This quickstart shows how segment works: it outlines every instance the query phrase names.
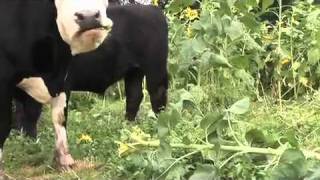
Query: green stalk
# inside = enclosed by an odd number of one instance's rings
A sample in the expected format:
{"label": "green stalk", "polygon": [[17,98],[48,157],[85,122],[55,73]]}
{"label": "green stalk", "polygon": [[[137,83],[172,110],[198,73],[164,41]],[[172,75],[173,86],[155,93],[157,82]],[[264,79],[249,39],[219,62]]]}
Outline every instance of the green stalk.
{"label": "green stalk", "polygon": [[[279,13],[278,18],[279,16],[278,29],[278,33],[279,31],[278,38],[278,47],[280,52],[281,48],[281,41],[282,29],[281,24],[282,26],[282,0],[278,0],[279,6]],[[278,94],[280,109],[282,113],[282,92],[281,87],[282,85],[281,80],[278,80]],[[281,71],[281,69],[278,64],[278,70],[279,74]]]}
{"label": "green stalk", "polygon": [[120,98],[121,102],[123,99],[123,95],[122,94],[120,82],[117,83],[117,88]]}
{"label": "green stalk", "polygon": [[[219,149],[223,151],[236,152],[250,153],[257,154],[262,154],[280,156],[282,155],[282,153],[287,149],[283,148],[276,149],[270,148],[262,148],[247,146],[235,146],[221,145],[220,144]],[[208,149],[213,149],[217,147],[213,144],[188,144],[188,145],[181,143],[170,143],[170,147],[177,149],[201,150]],[[146,141],[139,139],[132,139],[136,141],[135,146],[139,145],[140,146],[148,147],[152,148],[156,148],[160,147],[160,141],[158,140],[150,141]],[[320,155],[319,153],[308,150],[302,150],[306,158],[312,158],[320,160]]]}
{"label": "green stalk", "polygon": [[[295,71],[292,67],[291,70],[292,68],[292,73],[294,84],[293,88],[294,92],[294,95],[295,99],[298,99],[297,88],[297,84],[296,80]],[[291,34],[290,38],[290,47],[291,45],[290,49],[291,63],[292,66],[294,64],[293,43],[293,38]],[[294,17],[293,16],[294,12],[293,13],[291,16],[291,20],[290,25],[292,30],[293,24]],[[294,9],[293,7],[293,12],[294,10]],[[292,35],[293,33],[291,32]]]}

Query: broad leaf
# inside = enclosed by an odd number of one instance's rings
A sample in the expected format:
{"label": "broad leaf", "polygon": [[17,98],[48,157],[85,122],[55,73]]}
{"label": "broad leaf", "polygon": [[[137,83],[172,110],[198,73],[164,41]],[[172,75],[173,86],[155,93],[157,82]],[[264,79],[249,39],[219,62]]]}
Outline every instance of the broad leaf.
{"label": "broad leaf", "polygon": [[158,120],[158,127],[157,125],[158,131],[158,136],[161,138],[167,136],[169,133],[169,126],[168,121],[170,118],[170,114],[168,112],[164,112],[160,114]]}
{"label": "broad leaf", "polygon": [[230,26],[225,27],[226,34],[230,37],[231,40],[233,41],[239,38],[244,34],[244,30],[243,25],[241,22],[233,20],[233,22],[232,20]]}
{"label": "broad leaf", "polygon": [[238,101],[231,106],[227,111],[232,113],[235,114],[243,114],[247,112],[249,110],[250,102],[248,97],[247,97],[243,99]]}
{"label": "broad leaf", "polygon": [[253,129],[249,130],[246,134],[245,137],[248,143],[249,142],[251,144],[262,144],[266,143],[266,139],[262,131],[257,129]]}
{"label": "broad leaf", "polygon": [[306,178],[304,179],[307,180],[319,180],[320,178],[320,167],[313,169],[310,175]]}
{"label": "broad leaf", "polygon": [[194,173],[189,179],[190,180],[215,180],[218,175],[218,169],[215,167],[211,165],[206,164],[202,165],[199,164],[197,167],[196,171]]}
{"label": "broad leaf", "polygon": [[207,46],[204,41],[200,38],[196,38],[198,39],[193,39],[192,44],[193,50],[197,53],[203,53],[204,51],[207,47]]}
{"label": "broad leaf", "polygon": [[215,65],[220,65],[228,67],[232,67],[233,66],[229,63],[227,58],[222,55],[215,54],[211,54],[210,63],[210,64]]}
{"label": "broad leaf", "polygon": [[302,152],[298,150],[294,149],[287,149],[283,154],[280,159],[280,161],[278,165],[275,169],[273,169],[271,176],[271,180],[277,180],[300,179],[304,179],[307,173],[307,162]]}
{"label": "broad leaf", "polygon": [[319,62],[320,56],[320,50],[317,48],[312,48],[308,50],[308,62],[310,65],[314,65]]}
{"label": "broad leaf", "polygon": [[191,4],[195,1],[193,0],[173,0],[169,5],[168,10],[172,12],[173,13],[177,13],[179,12],[184,8],[190,5],[193,5]]}
{"label": "broad leaf", "polygon": [[262,10],[265,11],[266,11],[266,9],[274,3],[274,0],[262,0]]}
{"label": "broad leaf", "polygon": [[218,128],[219,128],[218,123],[219,125],[219,120],[220,122],[223,118],[223,115],[220,113],[216,112],[216,113],[211,112],[209,113],[204,117],[200,123],[200,127],[207,132],[208,136],[209,135],[213,132]]}

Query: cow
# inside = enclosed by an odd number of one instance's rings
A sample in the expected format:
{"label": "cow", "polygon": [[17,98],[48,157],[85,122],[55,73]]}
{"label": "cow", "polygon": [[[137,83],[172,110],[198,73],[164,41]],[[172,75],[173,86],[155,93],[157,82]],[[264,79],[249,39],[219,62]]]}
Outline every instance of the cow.
{"label": "cow", "polygon": [[[60,167],[64,169],[69,169],[75,163],[68,150],[64,116],[64,107],[66,103],[66,96],[64,90],[64,81],[67,69],[72,56],[91,51],[99,47],[107,36],[112,26],[112,22],[107,16],[105,12],[109,2],[104,0],[4,0],[0,2],[0,110],[0,164],[2,161],[2,155],[4,144],[11,130],[12,110],[12,101],[16,91],[24,92],[38,102],[44,104],[50,104],[52,108],[52,118],[56,136],[55,159]],[[0,179],[5,179],[4,172],[0,169]]]}
{"label": "cow", "polygon": [[[147,87],[151,100],[152,108],[155,113],[159,113],[166,105],[167,101],[168,77],[167,67],[168,45],[168,27],[166,19],[161,10],[153,6],[133,5],[125,5],[123,6],[108,7],[107,12],[108,16],[113,22],[113,27],[109,36],[101,46],[94,51],[77,56],[73,58],[70,64],[67,77],[65,83],[66,88],[73,91],[88,91],[102,94],[112,84],[123,78],[125,82],[126,106],[126,118],[132,121],[135,119],[143,96],[142,89],[142,85],[143,77],[146,76]],[[31,97],[21,95],[16,102],[16,118],[18,129],[22,129],[28,136],[36,137],[36,124],[41,112],[41,105],[30,98]]]}

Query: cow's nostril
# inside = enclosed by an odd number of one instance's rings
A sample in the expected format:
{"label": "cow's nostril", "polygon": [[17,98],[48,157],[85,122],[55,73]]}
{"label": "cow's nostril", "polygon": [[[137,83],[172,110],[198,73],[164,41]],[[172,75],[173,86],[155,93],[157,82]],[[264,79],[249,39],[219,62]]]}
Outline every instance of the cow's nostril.
{"label": "cow's nostril", "polygon": [[97,19],[100,18],[100,12],[96,12],[98,13],[95,13],[94,17]]}
{"label": "cow's nostril", "polygon": [[85,19],[85,18],[84,14],[80,13],[76,12],[78,13],[73,14],[77,17],[77,19],[81,21]]}

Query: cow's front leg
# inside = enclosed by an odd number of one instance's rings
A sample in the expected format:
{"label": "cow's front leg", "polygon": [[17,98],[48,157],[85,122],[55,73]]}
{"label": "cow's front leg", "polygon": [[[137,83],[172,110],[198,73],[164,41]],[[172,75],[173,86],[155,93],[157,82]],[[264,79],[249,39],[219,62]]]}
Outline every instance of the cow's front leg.
{"label": "cow's front leg", "polygon": [[74,163],[74,161],[68,150],[66,127],[64,109],[66,106],[66,94],[63,92],[58,95],[59,96],[53,97],[51,96],[47,87],[44,81],[41,77],[32,77],[28,78],[25,78],[16,86],[23,90],[32,97],[39,102],[43,104],[50,103],[52,108],[52,120],[54,125],[56,141],[55,154],[55,159],[58,166],[64,170],[69,170]]}
{"label": "cow's front leg", "polygon": [[52,110],[52,118],[54,126],[55,132],[56,143],[55,146],[55,160],[60,168],[63,170],[68,170],[74,165],[74,161],[70,153],[69,152],[67,140],[66,124],[64,110],[66,107],[67,98],[65,93],[60,93],[57,97],[53,98],[51,102]]}

